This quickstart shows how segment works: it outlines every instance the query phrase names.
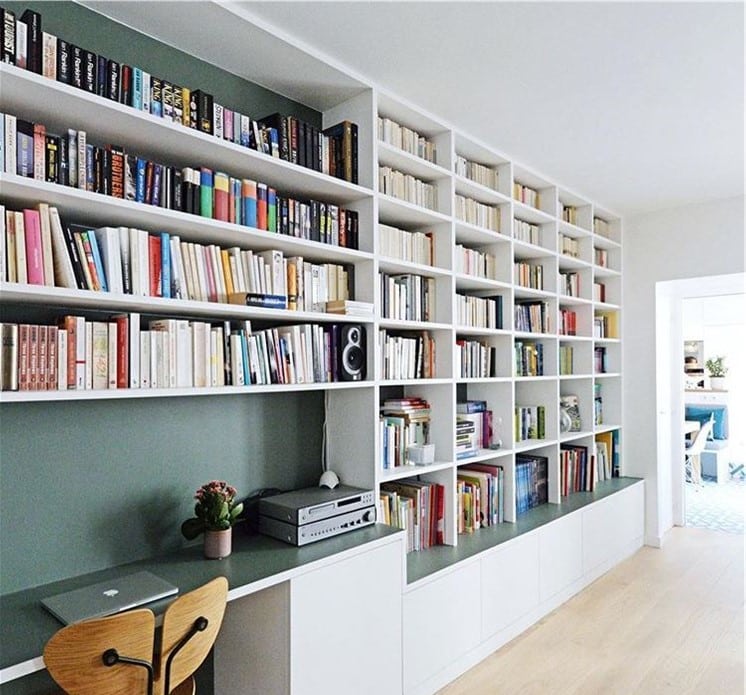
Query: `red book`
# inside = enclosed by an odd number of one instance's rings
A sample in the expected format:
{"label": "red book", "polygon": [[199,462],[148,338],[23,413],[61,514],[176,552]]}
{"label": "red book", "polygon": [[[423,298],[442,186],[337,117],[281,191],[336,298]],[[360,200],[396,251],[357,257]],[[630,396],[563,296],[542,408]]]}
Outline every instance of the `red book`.
{"label": "red book", "polygon": [[42,246],[40,216],[38,210],[28,209],[24,209],[23,213],[25,233],[26,265],[27,265],[27,282],[31,284],[44,285],[44,267]]}
{"label": "red book", "polygon": [[161,247],[160,236],[148,235],[149,253],[149,268],[150,290],[150,295],[155,297],[162,296],[161,279],[162,268]]}
{"label": "red book", "polygon": [[268,216],[268,209],[267,205],[268,197],[267,185],[263,183],[257,183],[257,228],[261,230],[267,230]]}
{"label": "red book", "polygon": [[129,320],[127,316],[122,315],[114,317],[117,327],[117,345],[116,352],[117,356],[116,365],[116,388],[129,388],[129,376],[128,372],[129,362]]}
{"label": "red book", "polygon": [[19,378],[18,383],[20,391],[30,390],[29,362],[30,354],[30,334],[31,326],[28,324],[19,324]]}
{"label": "red book", "polygon": [[86,231],[77,232],[77,235],[81,242],[91,279],[91,286],[89,289],[97,291],[101,291],[102,287],[98,274],[91,244]]}
{"label": "red book", "polygon": [[214,186],[213,193],[214,197],[213,218],[222,221],[229,221],[229,188],[230,184],[229,177],[224,173],[216,171],[214,174],[213,185]]}

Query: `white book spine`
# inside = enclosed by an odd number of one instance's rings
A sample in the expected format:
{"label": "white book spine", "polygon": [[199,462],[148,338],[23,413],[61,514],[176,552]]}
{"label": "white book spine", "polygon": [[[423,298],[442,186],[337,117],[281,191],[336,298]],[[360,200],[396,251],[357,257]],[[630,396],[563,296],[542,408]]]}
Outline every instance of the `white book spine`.
{"label": "white book spine", "polygon": [[17,175],[17,119],[15,115],[5,114],[4,119],[4,171],[9,174]]}
{"label": "white book spine", "polygon": [[68,340],[67,331],[61,329],[57,333],[57,382],[56,389],[62,391],[66,391],[68,387],[67,382],[68,356]]}
{"label": "white book spine", "polygon": [[84,326],[83,330],[84,340],[84,353],[85,357],[83,373],[84,372],[82,389],[93,389],[93,323],[82,318]]}

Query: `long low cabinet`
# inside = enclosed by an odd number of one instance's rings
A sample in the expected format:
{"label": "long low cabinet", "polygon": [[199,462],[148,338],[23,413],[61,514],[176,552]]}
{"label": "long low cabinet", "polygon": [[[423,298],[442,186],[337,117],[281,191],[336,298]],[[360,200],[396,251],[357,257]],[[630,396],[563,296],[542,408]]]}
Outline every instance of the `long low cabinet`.
{"label": "long low cabinet", "polygon": [[481,553],[460,564],[406,587],[403,604],[404,646],[403,651],[404,695],[425,695],[435,692],[519,634],[643,545],[644,481],[638,481],[624,489]]}

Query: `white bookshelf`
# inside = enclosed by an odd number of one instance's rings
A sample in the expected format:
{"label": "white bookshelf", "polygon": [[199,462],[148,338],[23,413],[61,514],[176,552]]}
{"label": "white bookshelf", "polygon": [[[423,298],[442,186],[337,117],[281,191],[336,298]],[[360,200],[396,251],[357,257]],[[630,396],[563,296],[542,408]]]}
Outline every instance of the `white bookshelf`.
{"label": "white bookshelf", "polygon": [[[107,15],[238,74],[238,47],[230,42],[239,25],[261,38],[260,45],[277,59],[284,56],[307,77],[294,80],[274,60],[272,72],[262,60],[246,76],[320,111],[325,125],[349,118],[359,126],[359,186],[209,136],[4,64],[0,66],[0,110],[46,124],[49,131],[64,132],[68,127],[87,130],[89,140],[100,144],[115,141],[147,157],[178,166],[207,166],[271,184],[284,194],[333,202],[359,212],[359,251],[290,237],[24,178],[11,173],[0,174],[1,201],[11,210],[34,206],[41,201],[57,206],[66,220],[94,225],[126,225],[154,231],[164,228],[190,241],[259,250],[273,248],[314,261],[350,264],[355,270],[355,298],[374,303],[374,315],[365,319],[314,312],[281,312],[224,304],[154,298],[2,283],[0,301],[8,306],[32,305],[62,314],[80,310],[108,314],[133,311],[159,316],[227,320],[254,319],[274,325],[290,323],[362,323],[367,338],[367,379],[361,382],[181,389],[1,393],[0,403],[113,399],[137,399],[318,390],[326,392],[328,462],[345,483],[378,490],[383,482],[416,478],[443,484],[445,491],[444,539],[449,551],[427,550],[409,555],[409,581],[414,585],[457,572],[469,572],[469,547],[476,541],[457,535],[456,477],[460,466],[474,461],[503,466],[505,473],[506,528],[523,522],[516,510],[515,456],[528,452],[547,457],[549,464],[549,506],[560,507],[560,445],[571,442],[592,448],[596,434],[622,429],[622,390],[621,335],[594,337],[593,317],[610,314],[621,329],[622,222],[619,216],[568,190],[400,98],[333,65],[249,22],[239,8],[203,3],[184,5],[185,20],[197,22],[191,29],[176,30],[163,20],[164,9],[156,4],[85,3]],[[379,404],[389,395],[424,397],[432,406],[431,440],[436,451],[434,464],[383,470],[380,465]],[[436,369],[432,378],[419,380],[384,380],[377,344],[380,329],[395,333],[430,331],[436,343]],[[435,311],[429,322],[383,318],[379,273],[415,273],[435,280]],[[458,461],[455,446],[456,403],[460,393],[470,399],[485,400],[494,413],[500,448],[480,450],[476,457]],[[378,224],[433,234],[433,265],[414,263],[380,253]],[[378,166],[389,166],[433,185],[437,190],[437,204],[433,210],[378,192]],[[502,329],[459,325],[455,315],[455,295],[502,296]],[[377,124],[379,115],[397,121],[433,141],[437,151],[434,163],[378,139]],[[462,377],[456,358],[456,340],[477,340],[494,349],[497,364],[495,377]],[[544,405],[547,429],[544,439],[515,441],[513,413],[518,405]],[[496,278],[486,278],[454,270],[457,244],[495,256]],[[538,300],[548,304],[549,330],[535,333],[516,330],[513,318],[516,303]],[[500,229],[491,229],[460,220],[454,215],[457,194],[497,209]],[[515,341],[541,342],[544,353],[544,373],[536,376],[516,375],[514,365]],[[580,397],[581,432],[560,432],[559,397],[570,393]],[[456,157],[463,157],[495,171],[496,187],[487,186],[455,173]],[[517,261],[541,265],[545,282],[540,290],[517,284],[512,267]],[[199,26],[207,19],[227,34],[223,50],[205,41]],[[536,225],[536,244],[514,238],[514,220]],[[515,200],[513,183],[528,186],[540,194],[538,206]],[[576,312],[576,335],[559,333],[559,310]],[[580,288],[576,297],[564,294],[560,273],[577,273]],[[308,83],[315,70],[339,90],[310,90]],[[603,397],[604,421],[594,423],[593,398],[599,387]],[[572,371],[560,372],[560,349],[573,348]],[[607,371],[602,373],[594,368],[594,349],[606,349]],[[577,254],[562,253],[561,234],[577,242]],[[605,284],[605,301],[594,300],[593,283]],[[608,232],[594,232],[595,218],[602,219]],[[563,207],[574,209],[573,221],[563,220]],[[423,680],[410,674],[411,692]],[[605,263],[599,263],[595,250],[605,251]]]}

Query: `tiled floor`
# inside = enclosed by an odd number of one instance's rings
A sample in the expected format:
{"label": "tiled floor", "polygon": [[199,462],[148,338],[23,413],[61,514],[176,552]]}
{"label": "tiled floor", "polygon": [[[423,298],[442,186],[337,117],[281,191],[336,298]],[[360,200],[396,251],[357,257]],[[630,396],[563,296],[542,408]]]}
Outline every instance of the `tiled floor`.
{"label": "tiled floor", "polygon": [[726,483],[719,484],[712,480],[705,478],[702,486],[696,486],[686,482],[686,525],[731,533],[744,534],[744,509],[746,505],[746,480],[737,476]]}

